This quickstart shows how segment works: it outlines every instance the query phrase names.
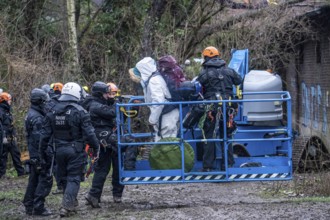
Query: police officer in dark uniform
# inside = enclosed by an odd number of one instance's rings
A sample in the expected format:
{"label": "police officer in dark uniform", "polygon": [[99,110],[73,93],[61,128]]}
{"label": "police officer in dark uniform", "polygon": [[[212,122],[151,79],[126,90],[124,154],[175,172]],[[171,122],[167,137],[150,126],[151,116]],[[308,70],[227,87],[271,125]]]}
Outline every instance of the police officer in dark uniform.
{"label": "police officer in dark uniform", "polygon": [[[2,160],[1,158],[3,154],[3,129],[2,122],[3,118],[2,120],[2,116],[0,113],[0,171],[2,168]],[[2,176],[0,172],[0,174],[0,179]]]}
{"label": "police officer in dark uniform", "polygon": [[[3,153],[3,128],[2,124],[3,118],[2,120],[2,116],[0,113],[0,170],[2,169],[1,166],[2,168],[1,156]],[[3,91],[0,87],[0,95]],[[2,177],[1,173],[0,175],[0,179]]]}
{"label": "police officer in dark uniform", "polygon": [[10,153],[13,161],[14,166],[17,172],[17,175],[20,176],[24,175],[25,173],[20,157],[21,156],[20,151],[17,145],[16,136],[16,130],[13,125],[13,117],[11,111],[11,104],[12,98],[10,94],[6,92],[2,92],[0,95],[0,114],[2,119],[3,133],[3,146],[1,158],[0,163],[0,177],[2,177],[6,172],[8,153]]}
{"label": "police officer in dark uniform", "polygon": [[[124,160],[124,169],[127,170],[135,170],[136,166],[136,159],[138,152],[138,148],[135,146],[126,146],[123,150],[122,152],[124,153],[122,156],[124,155],[123,162]],[[119,88],[114,84],[114,83],[111,82],[107,83],[111,92],[111,94],[112,94],[108,100],[109,104],[114,106],[116,102],[121,103],[123,102],[123,98],[121,96]],[[127,135],[127,136],[123,137],[121,142],[124,143],[132,142],[134,141],[132,137]],[[137,116],[139,109],[138,107],[132,107],[131,109],[135,111],[136,111],[136,115],[130,117],[132,118]],[[124,121],[127,120],[128,116],[124,114]],[[115,144],[115,148],[116,150],[118,144],[116,142]],[[116,131],[114,131],[113,134],[116,138]],[[115,137],[115,141],[117,142],[117,140]]]}
{"label": "police officer in dark uniform", "polygon": [[94,208],[100,208],[99,204],[104,185],[106,178],[110,171],[110,169],[112,164],[112,191],[114,202],[120,203],[124,187],[124,186],[119,183],[119,174],[117,145],[110,140],[114,133],[113,129],[115,126],[116,110],[113,102],[116,92],[110,90],[108,85],[106,83],[98,81],[93,84],[92,89],[92,95],[87,97],[83,105],[90,113],[93,125],[96,131],[97,137],[99,138],[101,145],[100,155],[99,159],[95,165],[94,170],[95,172],[93,177],[92,186],[86,197],[87,203]]}
{"label": "police officer in dark uniform", "polygon": [[41,136],[39,150],[41,160],[45,159],[45,153],[51,136],[53,136],[56,153],[56,161],[58,168],[59,175],[64,185],[64,193],[62,201],[62,206],[60,210],[60,217],[66,217],[72,215],[77,211],[75,209],[78,204],[77,197],[80,186],[80,183],[83,179],[84,168],[85,168],[87,156],[84,150],[86,141],[93,149],[94,156],[97,160],[99,149],[99,143],[91,123],[90,116],[83,107],[77,104],[82,97],[82,90],[81,86],[74,82],[70,82],[65,84],[62,90],[62,93],[59,99],[59,103],[55,105],[52,111],[46,114],[43,127],[41,131]]}
{"label": "police officer in dark uniform", "polygon": [[[44,109],[45,107],[45,112],[50,112],[59,101],[58,100],[61,95],[62,87],[63,89],[63,84],[58,82],[59,83],[53,83],[51,88],[48,84],[43,85],[41,88],[45,91],[46,91],[50,98],[46,103]],[[56,190],[51,193],[53,194],[63,194],[63,183],[59,180],[61,179],[57,171],[57,166],[56,161],[54,161],[53,168],[53,174],[55,178],[56,182],[56,186],[57,186]],[[54,155],[55,154],[55,150],[53,146],[53,140],[52,137],[49,143],[50,148],[54,151]]]}
{"label": "police officer in dark uniform", "polygon": [[31,91],[30,99],[31,105],[29,110],[25,119],[25,125],[26,135],[30,160],[27,162],[29,166],[30,174],[28,183],[26,191],[23,202],[26,210],[26,214],[31,215],[36,215],[47,216],[52,214],[51,211],[44,207],[45,198],[48,196],[51,190],[53,181],[51,173],[50,173],[52,153],[51,149],[47,149],[47,158],[46,156],[47,165],[41,169],[38,149],[39,149],[40,134],[43,123],[43,119],[45,114],[44,109],[45,104],[49,97],[42,89],[36,88]]}
{"label": "police officer in dark uniform", "polygon": [[[233,85],[238,85],[242,82],[242,78],[237,72],[230,68],[226,67],[226,62],[220,58],[220,54],[218,50],[214,47],[211,46],[204,49],[203,53],[204,61],[202,65],[202,70],[197,79],[200,82],[204,89],[203,94],[204,98],[208,100],[227,99],[233,98]],[[213,139],[214,133],[216,126],[219,126],[220,139],[224,137],[223,130],[223,117],[217,122],[220,124],[216,124],[216,117],[218,117],[217,112],[216,106],[214,109],[210,109],[204,122],[203,128],[206,139]],[[215,159],[215,142],[208,142],[204,143],[203,152],[203,171],[211,171],[213,168],[213,163]],[[228,160],[230,165],[234,164],[233,158],[232,151],[230,148],[228,156]],[[227,112],[221,114],[223,115],[227,115]],[[223,146],[222,145],[221,149],[223,154]],[[224,161],[222,159],[222,164]]]}

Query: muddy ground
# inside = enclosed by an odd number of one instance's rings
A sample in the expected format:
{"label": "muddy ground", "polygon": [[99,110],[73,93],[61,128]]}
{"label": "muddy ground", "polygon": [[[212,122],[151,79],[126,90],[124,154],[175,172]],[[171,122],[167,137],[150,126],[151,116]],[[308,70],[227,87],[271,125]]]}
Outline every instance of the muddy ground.
{"label": "muddy ground", "polygon": [[[89,206],[85,206],[84,196],[90,186],[91,178],[84,182],[83,181],[79,196],[78,214],[68,219],[174,219],[292,219],[330,219],[330,202],[329,198],[316,197],[310,197],[313,192],[308,190],[304,194],[304,190],[297,190],[297,180],[306,181],[307,174],[304,178],[299,177],[295,177],[295,181],[271,182],[243,182],[221,183],[177,184],[155,185],[131,185],[126,187],[123,198],[122,204],[113,203],[111,193],[110,179],[107,180],[102,199],[102,209],[93,209]],[[28,177],[7,177],[0,180],[0,219],[43,219],[25,215],[24,208],[21,203]],[[47,205],[55,214],[45,219],[59,219],[59,210],[61,199],[61,195],[50,195],[47,199]],[[310,188],[304,181],[305,187]]]}

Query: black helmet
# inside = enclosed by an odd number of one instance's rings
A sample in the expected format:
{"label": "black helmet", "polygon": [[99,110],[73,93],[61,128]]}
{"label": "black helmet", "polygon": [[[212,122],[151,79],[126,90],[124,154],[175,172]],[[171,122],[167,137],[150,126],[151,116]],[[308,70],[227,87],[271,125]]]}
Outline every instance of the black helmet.
{"label": "black helmet", "polygon": [[43,89],[36,88],[32,90],[30,95],[30,99],[31,103],[38,105],[43,103],[48,100],[49,100],[49,96],[48,95]]}
{"label": "black helmet", "polygon": [[94,83],[92,87],[92,95],[96,96],[100,96],[104,94],[109,92],[109,87],[106,83],[99,81],[98,81]]}
{"label": "black helmet", "polygon": [[43,84],[45,85],[41,86],[41,89],[45,91],[47,93],[49,93],[51,89],[50,85],[48,84]]}

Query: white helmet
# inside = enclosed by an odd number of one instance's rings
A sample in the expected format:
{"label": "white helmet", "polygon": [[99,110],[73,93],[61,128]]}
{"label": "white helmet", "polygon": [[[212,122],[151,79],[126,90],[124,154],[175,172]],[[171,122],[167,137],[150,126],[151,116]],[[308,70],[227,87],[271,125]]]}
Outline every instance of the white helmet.
{"label": "white helmet", "polygon": [[64,101],[70,101],[68,100],[75,101],[79,101],[82,97],[82,88],[79,84],[72,82],[68,82],[63,86],[61,96],[59,99],[59,100]]}
{"label": "white helmet", "polygon": [[188,58],[186,61],[185,59],[185,65],[187,65],[187,66],[191,64],[191,62]]}

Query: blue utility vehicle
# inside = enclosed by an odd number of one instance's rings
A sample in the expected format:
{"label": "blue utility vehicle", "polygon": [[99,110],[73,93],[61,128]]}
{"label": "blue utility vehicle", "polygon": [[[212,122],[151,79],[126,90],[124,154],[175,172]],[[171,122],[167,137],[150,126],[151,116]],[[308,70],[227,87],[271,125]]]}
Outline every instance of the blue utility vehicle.
{"label": "blue utility vehicle", "polygon": [[[281,78],[277,74],[264,71],[252,70],[248,72],[248,49],[233,51],[229,66],[237,71],[243,78],[243,85],[234,89],[238,99],[228,100],[200,101],[178,102],[162,103],[166,105],[178,105],[180,112],[180,128],[177,141],[173,142],[153,142],[153,133],[149,130],[136,132],[133,127],[134,119],[123,113],[130,112],[133,107],[139,106],[147,111],[147,106],[155,104],[149,103],[143,103],[143,97],[132,95],[127,103],[117,104],[117,130],[120,171],[120,184],[144,184],[177,183],[216,182],[278,180],[292,180],[292,141],[293,137],[291,123],[291,98],[289,92],[283,91]],[[221,139],[219,134],[213,139],[204,140],[200,127],[196,126],[192,129],[184,129],[182,123],[191,105],[212,103],[218,106],[219,111],[226,112],[226,107],[238,102],[238,110],[234,120],[237,126],[231,137],[225,136]],[[125,148],[130,145],[147,151],[155,145],[177,144],[181,150],[181,168],[175,169],[152,169],[147,154],[138,156],[135,170],[125,170],[123,165]],[[203,144],[206,141],[216,142],[216,159],[214,169],[208,172],[202,172]],[[194,152],[193,168],[189,171],[185,171],[184,150],[184,143],[190,143]],[[231,145],[233,150],[234,164],[228,164],[228,149]],[[126,134],[134,137],[135,143],[125,143],[121,141]],[[222,131],[227,132],[227,124],[230,117],[224,117]],[[220,150],[222,142],[225,150]],[[147,124],[148,113],[144,119]],[[140,100],[139,104],[134,100]]]}

